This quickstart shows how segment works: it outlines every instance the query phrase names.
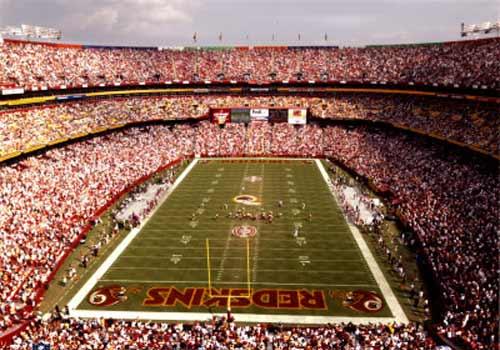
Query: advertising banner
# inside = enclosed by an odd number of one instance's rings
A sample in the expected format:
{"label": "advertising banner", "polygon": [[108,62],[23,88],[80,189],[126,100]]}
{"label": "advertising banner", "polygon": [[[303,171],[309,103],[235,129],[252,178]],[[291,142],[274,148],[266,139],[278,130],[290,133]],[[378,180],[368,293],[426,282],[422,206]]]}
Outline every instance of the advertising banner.
{"label": "advertising banner", "polygon": [[8,88],[10,89],[5,89],[1,90],[3,96],[4,95],[8,95],[23,94],[24,92],[24,88]]}
{"label": "advertising banner", "polygon": [[250,109],[246,108],[235,108],[231,109],[231,122],[236,123],[249,123],[250,121]]}
{"label": "advertising banner", "polygon": [[222,125],[231,121],[230,118],[230,109],[224,108],[220,108],[216,109],[210,109],[211,120],[214,124],[215,123],[219,125]]}
{"label": "advertising banner", "polygon": [[293,124],[303,125],[306,124],[307,120],[307,109],[297,108],[293,108],[295,109],[288,109],[288,123]]}
{"label": "advertising banner", "polygon": [[288,122],[288,109],[271,109],[270,112],[269,118],[269,122],[274,123],[284,123]]}
{"label": "advertising banner", "polygon": [[260,120],[267,121],[269,117],[269,109],[251,109],[250,112],[250,116],[252,120]]}

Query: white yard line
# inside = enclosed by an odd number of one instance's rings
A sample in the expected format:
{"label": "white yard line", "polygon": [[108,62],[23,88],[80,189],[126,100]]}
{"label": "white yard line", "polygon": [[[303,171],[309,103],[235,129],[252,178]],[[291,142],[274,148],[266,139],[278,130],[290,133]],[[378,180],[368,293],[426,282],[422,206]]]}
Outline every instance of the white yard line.
{"label": "white yard line", "polygon": [[68,305],[70,316],[74,316],[76,309],[85,297],[92,289],[98,281],[106,272],[138,234],[141,230],[155,213],[163,204],[170,195],[184,179],[198,162],[199,158],[195,158],[160,199],[159,203],[156,207],[146,218],[139,227],[134,228],[130,232],[108,257],[70,301]]}
{"label": "white yard line", "polygon": [[[146,249],[150,250],[153,249],[158,249],[162,250],[169,249],[177,251],[185,250],[204,250],[204,247],[184,247],[162,246],[157,245],[155,246],[142,246],[132,246],[129,248]],[[325,252],[355,252],[359,250],[356,248],[350,249],[335,249],[313,248],[309,248],[308,251]],[[303,248],[262,248],[263,251],[303,251]],[[225,253],[228,248],[226,247],[210,247],[210,251],[217,250],[224,250]],[[239,251],[240,250],[245,250],[246,252],[246,247],[235,247],[230,249]],[[150,254],[147,256],[151,256]]]}
{"label": "white yard line", "polygon": [[[178,237],[162,238],[155,238],[153,237],[149,238],[145,237],[141,237],[141,241],[147,241],[151,240],[153,241],[158,240],[163,242],[168,241],[173,241],[178,242]],[[265,238],[260,238],[260,241],[267,242],[265,241],[276,242],[286,242],[290,243],[290,239],[281,239]],[[317,242],[331,242],[331,240],[325,239],[308,239],[307,241],[308,243]],[[191,238],[190,242],[195,241],[200,241],[205,242],[205,238]],[[288,238],[289,238],[290,234],[290,230],[284,231],[277,231],[273,230],[273,235],[278,232],[287,233]],[[211,242],[225,242],[227,239],[210,239]],[[308,230],[311,235],[315,234],[314,231]],[[331,233],[324,233],[325,236]],[[220,232],[220,230],[212,230],[215,231]],[[178,233],[178,230],[174,231]]]}
{"label": "white yard line", "polygon": [[[141,258],[141,259],[145,258],[163,260],[169,260],[172,258],[169,256],[153,256],[149,255],[145,256],[141,255],[123,255],[119,258]],[[358,258],[353,259],[314,259],[314,262],[330,262],[334,263],[341,262],[359,262]],[[265,258],[259,257],[258,260],[261,261],[292,261],[297,262],[297,258]],[[201,260],[206,261],[206,256],[202,256],[198,257],[183,257],[182,260]],[[227,256],[226,259],[233,259],[246,260],[246,256],[237,255],[239,256]]]}
{"label": "white yard line", "polygon": [[[355,226],[346,221],[361,252],[386,301],[391,312],[398,323],[409,323],[408,319],[388,282],[361,234]],[[336,196],[329,176],[320,160],[316,159],[316,163],[318,168],[330,190],[335,200],[340,208],[342,208]]]}
{"label": "white yard line", "polygon": [[[169,228],[162,229],[150,228],[152,229],[148,229],[148,232],[152,231],[163,232],[177,232],[180,230],[177,228],[173,228],[175,229]],[[201,229],[197,232],[220,232],[220,229],[209,229],[203,228],[205,229]],[[330,224],[326,225],[320,225],[323,227],[340,227],[344,228],[344,224]],[[273,227],[276,226],[284,226],[288,227],[291,225],[272,221],[274,222],[272,223]],[[186,218],[186,216],[167,216],[170,218]],[[321,222],[322,220],[319,218],[315,218],[314,224],[315,223],[316,224]],[[290,231],[280,230],[273,230],[273,232],[286,232],[290,233]],[[321,234],[321,232],[320,232],[316,234]],[[341,232],[337,232],[337,234],[339,233],[343,233]],[[207,225],[209,224],[211,223],[207,223]]]}
{"label": "white yard line", "polygon": [[[118,270],[151,270],[156,271],[156,270],[179,271],[200,271],[200,268],[182,268],[160,267],[152,267],[130,266],[124,267],[112,267],[107,271]],[[337,274],[343,274],[341,275],[351,274],[365,275],[369,274],[365,271],[340,270],[311,270],[300,270],[300,274],[314,273]],[[299,272],[299,269],[257,269],[256,272]],[[221,268],[225,271],[247,271],[247,267],[243,268]],[[212,268],[212,271],[219,269],[217,268]]]}
{"label": "white yard line", "polygon": [[[307,283],[298,282],[294,283],[266,282],[256,282],[252,285],[279,286],[294,286],[305,287],[303,286],[312,287],[377,287],[377,284],[351,284]],[[201,284],[206,286],[207,282],[206,280],[147,280],[111,279],[102,279],[99,281],[106,282],[114,282],[133,283],[162,284]],[[218,284],[223,285],[246,285],[246,281],[241,282],[231,281],[223,281]]]}
{"label": "white yard line", "polygon": [[[141,237],[141,241],[178,241],[178,239],[174,237],[146,237]],[[317,236],[323,235],[324,236],[331,236],[332,234],[343,235],[349,234],[344,232],[320,232],[308,230],[312,235]],[[268,238],[261,238],[260,241],[275,241],[290,242],[290,239]],[[279,236],[275,233],[285,233],[286,237],[290,238],[290,230],[273,230],[273,236]],[[179,229],[173,230],[164,230],[148,229],[148,232],[152,231],[161,232],[174,232],[179,233]],[[321,242],[319,241],[327,242],[331,242],[331,239],[312,239],[306,241],[311,242]],[[220,242],[227,240],[224,238],[214,238],[209,241],[212,242]],[[201,235],[203,238],[191,238],[191,241],[201,241],[205,242],[205,236]],[[200,233],[211,232],[220,232],[220,230],[210,230],[204,229],[199,231]],[[273,224],[274,227],[274,221]]]}
{"label": "white yard line", "polygon": [[[255,314],[237,313],[235,315],[237,322],[262,323],[260,322],[271,323],[281,323],[311,325],[315,325],[331,323],[350,323],[357,324],[378,323],[391,323],[394,319],[390,317],[348,317],[326,316],[290,315],[260,314]],[[73,310],[73,317],[90,318],[125,319],[142,320],[177,321],[197,321],[208,320],[215,316],[225,316],[225,313],[180,312],[153,312],[131,311],[110,311],[88,310]]]}

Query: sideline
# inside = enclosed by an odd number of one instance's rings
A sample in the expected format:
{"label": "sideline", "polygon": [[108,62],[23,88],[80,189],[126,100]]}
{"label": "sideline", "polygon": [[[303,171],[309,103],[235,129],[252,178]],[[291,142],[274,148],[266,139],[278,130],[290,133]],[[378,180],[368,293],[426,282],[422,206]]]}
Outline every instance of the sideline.
{"label": "sideline", "polygon": [[134,228],[130,232],[101,265],[87,281],[84,285],[73,297],[68,304],[69,315],[72,317],[79,317],[76,313],[76,309],[85,297],[92,289],[99,280],[123,252],[139,233],[145,225],[162,205],[170,195],[178,186],[190,172],[197,163],[200,158],[195,158],[177,179],[171,187],[165,193],[154,210],[149,214],[139,227]]}
{"label": "sideline", "polygon": [[[399,323],[407,324],[409,321],[400,304],[373,255],[357,227],[350,223],[346,220],[346,221],[363,257],[367,264],[385,299],[386,303],[394,316],[395,320]],[[332,194],[340,210],[342,210],[342,208],[335,193],[329,176],[320,160],[316,159],[317,166]]]}
{"label": "sideline", "polygon": [[[351,323],[356,324],[383,323],[387,324],[395,320],[391,317],[351,317],[329,316],[288,315],[264,314],[258,314],[236,313],[234,315],[238,322],[261,323],[279,323],[288,324],[317,325],[331,323]],[[84,318],[98,318],[121,319],[155,321],[198,321],[209,320],[214,316],[223,317],[227,313],[177,312],[152,312],[130,311],[108,311],[86,310],[75,310],[72,316]]]}

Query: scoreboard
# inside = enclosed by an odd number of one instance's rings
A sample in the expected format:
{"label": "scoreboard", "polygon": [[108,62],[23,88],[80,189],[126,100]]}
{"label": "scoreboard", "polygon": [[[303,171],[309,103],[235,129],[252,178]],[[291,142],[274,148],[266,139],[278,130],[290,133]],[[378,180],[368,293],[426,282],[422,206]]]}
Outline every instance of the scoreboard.
{"label": "scoreboard", "polygon": [[215,123],[221,125],[228,123],[243,123],[247,124],[253,121],[267,121],[273,123],[287,123],[299,125],[303,125],[307,123],[308,109],[304,108],[253,108],[247,107],[241,108],[235,107],[237,108],[211,108],[209,113],[210,115],[210,120]]}

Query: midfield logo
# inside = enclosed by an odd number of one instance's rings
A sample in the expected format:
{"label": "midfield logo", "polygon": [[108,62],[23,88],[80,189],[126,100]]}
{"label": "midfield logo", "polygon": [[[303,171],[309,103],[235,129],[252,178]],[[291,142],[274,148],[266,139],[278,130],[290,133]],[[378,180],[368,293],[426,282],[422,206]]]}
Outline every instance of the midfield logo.
{"label": "midfield logo", "polygon": [[245,195],[239,195],[233,198],[233,200],[234,202],[246,205],[252,206],[256,206],[261,205],[261,203],[256,196],[249,195],[243,194]]}

